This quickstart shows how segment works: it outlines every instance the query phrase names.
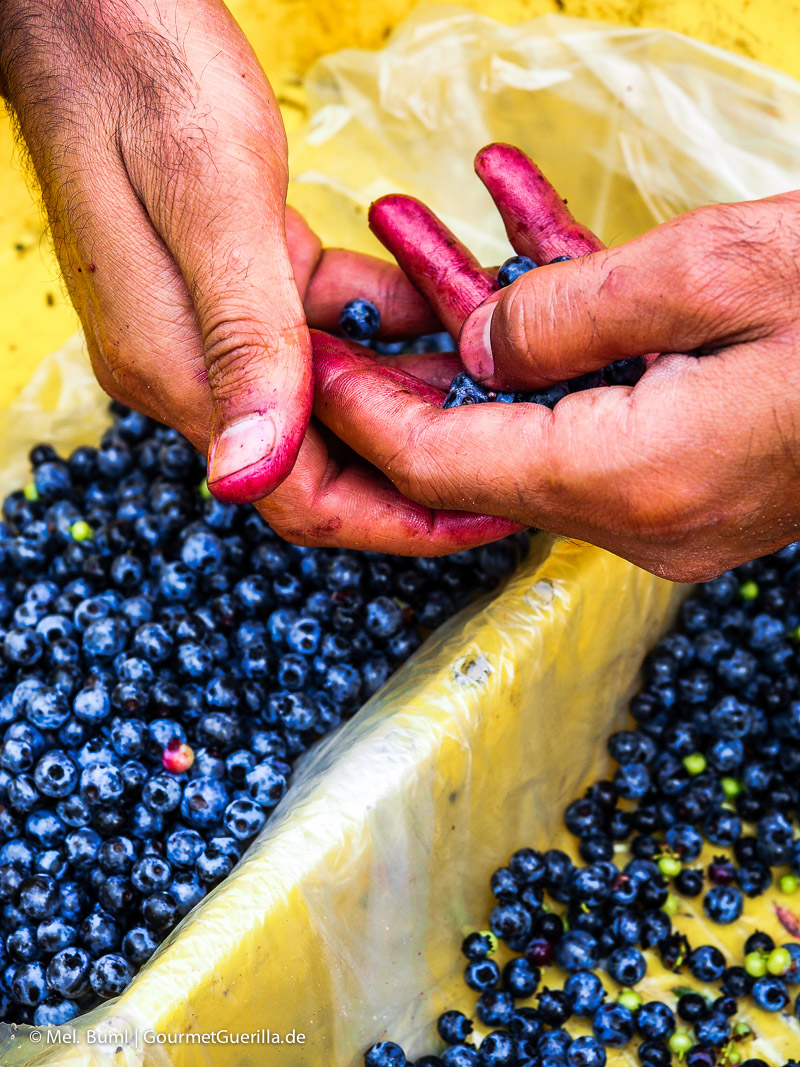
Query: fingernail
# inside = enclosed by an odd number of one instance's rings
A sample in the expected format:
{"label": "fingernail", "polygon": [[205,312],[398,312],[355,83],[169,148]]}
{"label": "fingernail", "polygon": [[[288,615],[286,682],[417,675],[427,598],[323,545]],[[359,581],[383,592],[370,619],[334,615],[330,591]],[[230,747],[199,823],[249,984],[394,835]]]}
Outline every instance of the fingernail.
{"label": "fingernail", "polygon": [[491,345],[491,321],[496,306],[495,302],[482,304],[473,311],[464,322],[458,338],[459,353],[461,360],[469,374],[477,381],[484,381],[494,374],[494,362]]}
{"label": "fingernail", "polygon": [[276,444],[276,428],[273,418],[267,414],[255,414],[246,416],[226,425],[222,433],[215,437],[209,457],[208,485],[218,488],[217,484],[231,479],[239,482],[249,469],[271,457]]}

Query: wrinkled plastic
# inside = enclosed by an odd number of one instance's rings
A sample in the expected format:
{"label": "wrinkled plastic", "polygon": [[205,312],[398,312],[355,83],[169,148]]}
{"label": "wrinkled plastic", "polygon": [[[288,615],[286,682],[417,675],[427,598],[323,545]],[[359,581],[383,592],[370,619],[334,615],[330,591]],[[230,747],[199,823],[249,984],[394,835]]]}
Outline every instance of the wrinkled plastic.
{"label": "wrinkled plastic", "polygon": [[[364,1047],[386,1034],[404,1042],[411,1056],[436,1048],[433,1018],[447,1005],[470,1009],[475,999],[463,987],[459,944],[466,931],[484,926],[491,904],[487,876],[520,845],[572,847],[561,822],[564,805],[609,765],[603,740],[622,720],[643,654],[668,625],[684,591],[593,548],[540,537],[528,560],[500,594],[452,619],[353,719],[309,754],[265,831],[232,876],[187,917],[122,996],[66,1028],[76,1044],[53,1044],[44,1031],[0,1032],[0,1064],[248,1065],[342,1067],[358,1063]],[[614,29],[550,16],[513,29],[453,9],[425,9],[397,30],[382,53],[344,52],[320,62],[308,76],[313,115],[304,136],[293,144],[293,197],[327,241],[372,248],[363,214],[369,200],[393,189],[426,199],[486,263],[510,254],[487,195],[470,170],[474,150],[494,138],[521,144],[569,198],[577,216],[610,242],[629,236],[668,214],[710,199],[758,195],[790,187],[799,152],[792,142],[800,97],[795,82],[759,66],[666,33]],[[74,343],[45,362],[15,408],[3,414],[2,484],[20,484],[25,466],[16,452],[43,437],[66,447],[96,437],[106,423],[85,357]],[[780,1064],[797,1041],[798,1026],[754,1012],[761,1037],[747,1052]],[[739,946],[741,934],[715,930],[693,938]],[[263,1044],[266,1034],[304,1034],[304,1043]],[[200,1044],[199,1035],[224,1030],[229,1040]],[[609,1056],[609,1064],[636,1062],[624,1052]],[[254,1032],[260,1043],[231,1043]]]}
{"label": "wrinkled plastic", "polygon": [[617,244],[674,215],[703,204],[762,197],[800,187],[800,82],[757,62],[666,31],[619,27],[551,14],[511,27],[468,11],[445,6],[425,6],[396,29],[382,52],[343,50],[318,61],[307,79],[307,94],[312,115],[306,135],[291,146],[292,200],[329,243],[353,244],[376,253],[381,247],[368,235],[362,218],[371,200],[390,192],[406,192],[422,198],[484,263],[499,263],[510,254],[503,228],[483,186],[473,176],[472,162],[477,150],[494,139],[516,144],[532,157],[569,203],[573,214],[608,244]]}

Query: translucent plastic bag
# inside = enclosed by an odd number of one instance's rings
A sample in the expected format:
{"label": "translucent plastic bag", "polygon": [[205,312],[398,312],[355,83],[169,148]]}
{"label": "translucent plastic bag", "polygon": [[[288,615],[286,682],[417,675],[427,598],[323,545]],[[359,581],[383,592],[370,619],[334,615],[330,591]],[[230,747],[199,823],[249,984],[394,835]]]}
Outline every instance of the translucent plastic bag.
{"label": "translucent plastic bag", "polygon": [[[608,764],[602,740],[621,720],[642,656],[671,618],[683,591],[596,549],[540,538],[526,564],[498,596],[460,615],[438,633],[354,719],[310,753],[281,806],[239,868],[182,923],[122,997],[66,1029],[77,1043],[54,1045],[40,1032],[0,1033],[0,1064],[213,1064],[342,1067],[358,1063],[364,1047],[388,1032],[416,1055],[436,1046],[432,1020],[445,1006],[466,1005],[458,948],[464,932],[484,924],[490,905],[488,874],[511,850],[523,844],[570,846],[561,821],[563,806]],[[382,52],[345,51],[319,62],[307,78],[312,120],[292,145],[292,199],[328,242],[374,249],[365,225],[366,204],[377,195],[398,188],[426,199],[487,263],[502,261],[509,251],[488,197],[471,171],[473,152],[490,140],[509,140],[529,151],[569,199],[577,215],[609,242],[629,237],[674,212],[708,201],[769,194],[800,184],[800,151],[795,143],[800,97],[796,83],[774,71],[665,32],[619,29],[550,16],[511,29],[458,9],[424,8],[395,32]],[[3,438],[15,448],[43,436],[67,446],[97,434],[103,415],[83,358],[73,344],[44,365],[17,409],[4,414]],[[749,1053],[779,1064],[796,1046],[800,1029],[782,1020],[765,1020]],[[252,1044],[198,1041],[210,1032],[263,1034]],[[17,457],[5,455],[2,474],[12,481],[23,477]],[[304,1035],[304,1043],[265,1044],[264,1033]],[[99,1042],[97,1026],[119,1031],[115,1043]],[[623,1051],[608,1063],[635,1062]]]}
{"label": "translucent plastic bag", "polygon": [[609,244],[621,242],[676,214],[704,204],[772,195],[800,186],[800,84],[792,78],[755,62],[666,31],[622,28],[552,14],[513,27],[449,6],[423,6],[394,32],[383,51],[344,50],[318,61],[306,79],[311,118],[306,133],[291,146],[292,199],[328,242],[378,249],[367,235],[364,216],[371,199],[391,191],[409,192],[430,204],[485,263],[500,263],[509,253],[504,231],[486,191],[471,170],[476,150],[494,139],[515,143],[532,156],[568,201],[576,216]]}

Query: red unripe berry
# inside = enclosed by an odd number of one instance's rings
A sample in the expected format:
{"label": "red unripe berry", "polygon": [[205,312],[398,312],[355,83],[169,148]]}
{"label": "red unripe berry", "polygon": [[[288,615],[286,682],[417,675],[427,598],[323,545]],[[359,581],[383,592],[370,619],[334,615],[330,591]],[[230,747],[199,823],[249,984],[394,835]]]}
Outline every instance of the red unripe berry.
{"label": "red unripe berry", "polygon": [[187,744],[173,737],[167,744],[162,753],[162,764],[167,771],[173,773],[183,773],[189,770],[194,761],[194,750]]}
{"label": "red unripe berry", "polygon": [[713,859],[708,868],[708,872],[711,882],[717,885],[729,885],[733,883],[735,878],[735,869],[730,860],[726,857],[718,856]]}
{"label": "red unripe berry", "polygon": [[552,961],[554,954],[554,946],[548,941],[542,938],[534,938],[527,945],[525,951],[525,959],[532,965],[540,967],[546,965]]}

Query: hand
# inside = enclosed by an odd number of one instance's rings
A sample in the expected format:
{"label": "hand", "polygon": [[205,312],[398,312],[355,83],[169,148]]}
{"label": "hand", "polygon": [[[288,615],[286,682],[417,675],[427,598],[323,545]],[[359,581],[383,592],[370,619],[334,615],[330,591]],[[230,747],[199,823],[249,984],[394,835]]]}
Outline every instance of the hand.
{"label": "hand", "polygon": [[[433,516],[429,510],[403,498],[386,480],[308,423],[311,405],[310,341],[301,297],[313,324],[334,329],[341,304],[357,294],[379,302],[387,329],[402,335],[437,328],[434,316],[397,269],[374,258],[326,251],[297,214],[286,210],[286,145],[279,112],[264,73],[235,23],[220,0],[110,0],[102,6],[74,0],[5,0],[0,11],[0,86],[14,108],[42,192],[64,278],[83,325],[95,374],[108,394],[182,431],[202,451],[210,450],[209,485],[220,499],[241,502],[260,499],[284,483],[261,508],[276,531],[307,543],[373,547],[373,529],[385,531],[381,543],[401,552],[439,553],[491,538],[486,521],[465,516]],[[507,522],[488,523],[498,537],[511,528]]]}
{"label": "hand", "polygon": [[[213,412],[209,481],[217,495],[226,500],[253,500],[279,485],[293,465],[311,412],[310,342],[288,252],[284,216],[287,171],[285,137],[275,99],[253,53],[223,4],[214,0],[111,0],[101,5],[73,0],[6,0],[0,22],[3,79],[41,187],[66,285],[84,326],[93,366],[104,389],[174,426],[188,421],[191,406],[210,388]],[[173,387],[188,365],[192,369],[188,395]]]}
{"label": "hand", "polygon": [[[516,251],[545,263],[562,254],[585,258],[533,270],[472,313],[461,332],[461,354],[468,369],[492,387],[534,388],[594,370],[619,359],[659,352],[635,388],[612,386],[569,394],[552,410],[533,404],[487,404],[444,411],[406,392],[365,357],[336,351],[316,360],[317,412],[327,425],[390,477],[405,494],[434,508],[481,510],[600,545],[657,574],[677,580],[701,580],[796,540],[800,526],[800,391],[794,387],[800,356],[800,281],[795,260],[800,232],[800,194],[794,193],[752,203],[710,207],[682,216],[617,249],[586,254],[599,245],[575,222],[532,164],[508,146],[495,146],[480,154],[477,168],[496,199]],[[369,399],[355,408],[348,400],[356,394]]]}

